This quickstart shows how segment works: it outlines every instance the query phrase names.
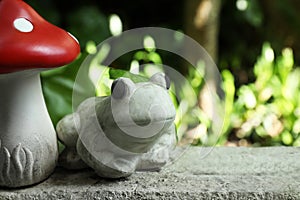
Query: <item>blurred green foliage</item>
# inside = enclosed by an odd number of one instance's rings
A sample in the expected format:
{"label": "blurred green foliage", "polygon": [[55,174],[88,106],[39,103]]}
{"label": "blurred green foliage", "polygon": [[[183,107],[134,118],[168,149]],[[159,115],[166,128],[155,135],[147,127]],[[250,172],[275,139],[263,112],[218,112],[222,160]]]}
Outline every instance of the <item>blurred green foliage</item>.
{"label": "blurred green foliage", "polygon": [[[283,39],[287,35],[282,32],[286,26],[274,33],[275,22],[270,25],[266,23],[273,16],[268,13],[266,1],[250,0],[223,0],[219,43],[220,51],[220,60],[219,64],[223,80],[222,87],[226,95],[223,103],[219,102],[225,109],[223,127],[220,133],[214,133],[212,120],[200,109],[198,100],[190,96],[198,96],[203,87],[205,71],[202,65],[184,68],[186,82],[175,89],[174,82],[171,86],[170,94],[177,111],[177,117],[175,121],[179,139],[189,138],[199,145],[213,145],[217,142],[211,138],[218,138],[217,144],[222,145],[232,143],[236,145],[289,145],[300,146],[300,70],[294,67],[298,60],[291,49],[287,48],[280,52],[283,46],[289,44]],[[145,81],[155,71],[163,71],[161,65],[170,62],[169,66],[181,65],[170,57],[163,57],[165,52],[161,52],[152,45],[145,46],[145,49],[126,55],[112,65],[123,69],[108,68],[97,64],[90,67],[94,70],[106,70],[102,78],[108,80],[105,84],[91,81],[89,85],[73,87],[78,70],[83,60],[90,54],[97,53],[96,45],[114,34],[110,26],[111,15],[115,12],[109,2],[96,2],[92,1],[80,2],[76,1],[68,6],[66,2],[46,0],[42,3],[32,0],[27,2],[40,12],[46,19],[68,30],[78,38],[83,52],[77,60],[71,64],[60,68],[42,73],[42,82],[45,99],[54,126],[63,116],[72,112],[72,92],[75,90],[83,95],[93,90],[96,95],[109,95],[112,80],[122,76],[130,78],[135,81]],[[174,29],[182,29],[181,22],[182,15],[173,15],[184,2],[180,1],[177,5],[174,1],[171,6],[163,3],[162,8],[153,7],[163,10],[169,8],[170,12],[166,13],[165,18],[173,21],[163,20],[162,24],[157,23],[162,19],[153,17],[149,10],[146,19],[139,19],[140,12],[132,12],[130,18],[128,13],[122,13],[122,6],[127,9],[133,10],[132,6],[122,2],[119,2],[117,11],[121,18],[131,22],[123,21],[123,27],[131,28],[135,26],[160,25]],[[299,22],[296,9],[290,1],[275,0],[272,5],[278,13],[287,22],[293,33],[300,34]],[[245,9],[236,9],[239,1],[243,3],[247,2]],[[263,44],[263,48],[260,58],[255,62],[256,58]],[[143,64],[143,70],[136,71],[136,66]],[[149,45],[154,42],[149,37],[145,36]],[[295,44],[297,40],[292,35],[290,40]],[[265,40],[270,40],[273,48],[268,43],[262,44]],[[190,131],[196,133],[189,136]],[[98,56],[105,57],[104,53]],[[141,6],[142,2],[135,4]],[[88,71],[86,75],[89,78]]]}
{"label": "blurred green foliage", "polygon": [[262,1],[258,0],[223,0],[220,18],[219,49],[219,59],[218,66],[222,69],[229,69],[234,75],[235,79],[235,83],[239,86],[254,80],[255,78],[252,68],[256,61],[257,57],[260,53],[260,50],[265,41],[269,41],[272,45],[275,55],[280,55],[283,48],[288,47],[292,48],[294,52],[294,60],[296,64],[300,64],[300,43],[299,39],[300,29],[300,24],[299,15],[297,14],[300,7],[300,2],[296,0],[288,0],[284,1],[280,0],[266,0]]}
{"label": "blurred green foliage", "polygon": [[[183,95],[180,103],[176,105],[177,110],[184,110],[184,116],[177,126],[181,128],[185,127],[183,132],[187,132],[192,127],[198,125],[198,129],[193,129],[196,134],[191,135],[195,145],[227,145],[250,146],[272,146],[277,145],[296,146],[300,146],[300,68],[295,67],[293,51],[289,48],[283,49],[281,54],[277,58],[269,43],[264,43],[261,54],[254,66],[253,71],[255,78],[253,82],[236,87],[234,83],[234,77],[229,70],[223,70],[221,74],[223,79],[222,86],[225,93],[225,98],[224,102],[219,102],[220,105],[225,107],[223,127],[220,134],[210,130],[212,126],[213,122],[198,106],[194,107],[190,104],[186,103],[191,95],[187,94],[185,87],[181,88]],[[203,82],[203,74],[198,78],[194,68],[190,68],[190,72],[186,77],[198,96],[202,88],[203,84],[193,85],[194,79]],[[193,121],[191,114],[198,113],[198,121]],[[218,140],[209,140],[210,137],[218,137]],[[185,104],[185,109],[179,108]]]}
{"label": "blurred green foliage", "polygon": [[232,133],[236,140],[240,140],[244,139],[250,144],[257,146],[274,145],[289,145],[300,146],[300,68],[294,68],[294,59],[292,50],[287,48],[282,51],[281,55],[275,59],[274,52],[269,43],[265,43],[263,47],[262,52],[254,67],[255,81],[252,83],[246,84],[237,89],[236,100],[233,104],[233,111],[231,115],[231,123]]}

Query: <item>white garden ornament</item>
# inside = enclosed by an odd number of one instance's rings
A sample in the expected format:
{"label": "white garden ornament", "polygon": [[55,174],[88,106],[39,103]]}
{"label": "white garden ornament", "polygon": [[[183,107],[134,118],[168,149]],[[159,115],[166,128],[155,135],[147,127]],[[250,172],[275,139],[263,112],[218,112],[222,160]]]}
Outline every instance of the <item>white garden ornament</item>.
{"label": "white garden ornament", "polygon": [[169,85],[169,80],[161,73],[157,73],[151,77],[149,82],[133,83],[129,78],[119,78],[113,82],[111,90],[113,95],[105,97],[92,97],[82,102],[75,113],[67,116],[60,121],[57,126],[57,130],[58,136],[67,147],[60,158],[63,166],[73,169],[83,168],[86,164],[94,169],[99,176],[109,178],[117,178],[129,176],[136,170],[148,170],[160,168],[168,162],[170,158],[170,152],[175,148],[176,136],[174,122],[176,112],[168,93]]}
{"label": "white garden ornament", "polygon": [[71,62],[78,56],[80,49],[78,42],[67,32],[53,25],[46,21],[40,16],[28,5],[21,0],[0,0],[0,21],[1,25],[0,34],[0,141],[0,186],[15,187],[30,185],[41,181],[48,177],[53,171],[56,165],[58,153],[56,133],[47,111],[42,92],[39,73],[43,70],[49,69],[64,65]]}

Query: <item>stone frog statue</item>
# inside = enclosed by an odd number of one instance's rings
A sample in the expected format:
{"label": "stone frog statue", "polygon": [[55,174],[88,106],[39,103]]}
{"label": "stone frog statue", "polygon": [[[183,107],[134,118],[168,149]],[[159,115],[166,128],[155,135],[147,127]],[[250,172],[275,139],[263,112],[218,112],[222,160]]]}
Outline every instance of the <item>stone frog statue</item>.
{"label": "stone frog statue", "polygon": [[107,178],[117,178],[129,176],[136,170],[158,170],[170,160],[170,152],[175,148],[176,140],[176,133],[174,124],[175,114],[175,109],[168,93],[170,82],[166,76],[162,73],[157,73],[152,76],[148,82],[133,83],[129,78],[120,78],[115,80],[112,85],[111,90],[112,95],[105,97],[92,97],[82,102],[75,113],[66,116],[57,124],[57,131],[59,139],[67,146],[61,155],[59,161],[62,166],[71,169],[78,169],[83,168],[87,165],[94,169],[99,176]]}

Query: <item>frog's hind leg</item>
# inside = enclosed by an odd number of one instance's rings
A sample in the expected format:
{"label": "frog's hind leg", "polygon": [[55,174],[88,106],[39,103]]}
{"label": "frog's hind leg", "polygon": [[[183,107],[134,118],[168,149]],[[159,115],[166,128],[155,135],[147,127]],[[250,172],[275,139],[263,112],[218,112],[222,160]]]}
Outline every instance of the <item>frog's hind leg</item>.
{"label": "frog's hind leg", "polygon": [[76,147],[76,145],[78,138],[78,134],[77,130],[79,123],[79,118],[77,113],[75,113],[67,115],[58,122],[56,129],[58,137],[61,142],[68,147]]}
{"label": "frog's hind leg", "polygon": [[75,148],[68,148],[68,147],[63,150],[63,151],[59,156],[58,162],[58,166],[65,167],[63,168],[75,170],[80,169],[88,168],[88,167],[84,161],[81,158],[77,152],[77,149]]}
{"label": "frog's hind leg", "polygon": [[76,149],[76,145],[78,138],[78,134],[77,129],[79,125],[79,121],[78,120],[79,118],[77,113],[73,113],[75,114],[70,114],[61,119],[58,123],[56,128],[58,137],[59,139],[66,147],[60,155],[58,161],[58,165],[68,169],[78,169],[87,168],[88,166],[83,162],[78,154]]}

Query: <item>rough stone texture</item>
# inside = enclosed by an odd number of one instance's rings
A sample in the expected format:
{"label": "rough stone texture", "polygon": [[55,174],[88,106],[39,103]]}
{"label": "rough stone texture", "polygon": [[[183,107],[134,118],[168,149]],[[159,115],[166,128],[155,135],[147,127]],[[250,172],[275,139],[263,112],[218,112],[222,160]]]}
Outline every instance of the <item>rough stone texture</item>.
{"label": "rough stone texture", "polygon": [[100,179],[92,170],[78,171],[67,171],[58,167],[55,172],[48,180],[33,187],[15,190],[10,190],[0,189],[0,199],[51,199],[55,200],[60,199],[231,199],[300,199],[300,148],[277,147],[269,148],[240,148],[218,147],[216,148],[190,148],[178,159],[173,164],[168,166],[160,172],[139,172],[134,174],[128,178],[116,180]]}

